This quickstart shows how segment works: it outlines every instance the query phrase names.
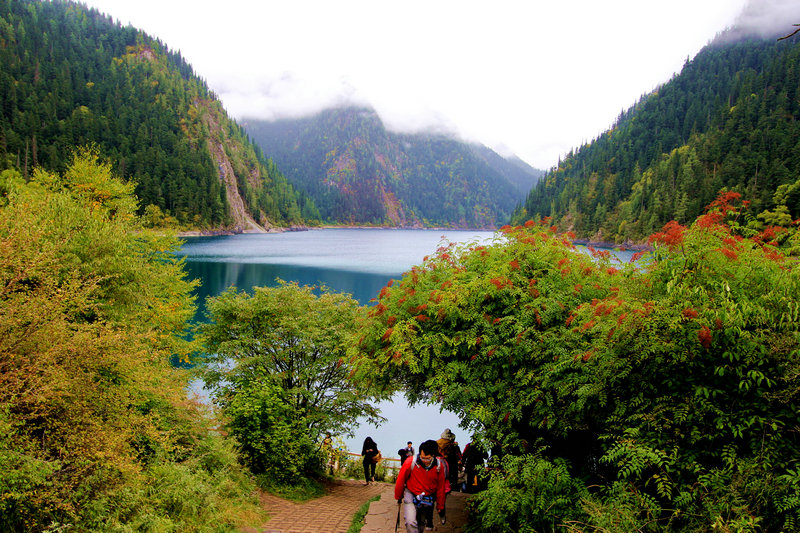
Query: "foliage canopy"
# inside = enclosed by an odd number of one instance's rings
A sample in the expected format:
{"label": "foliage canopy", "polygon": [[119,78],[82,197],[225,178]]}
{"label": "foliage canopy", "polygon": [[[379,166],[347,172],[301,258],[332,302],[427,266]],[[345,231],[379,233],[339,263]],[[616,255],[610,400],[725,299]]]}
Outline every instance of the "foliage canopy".
{"label": "foliage canopy", "polygon": [[[491,244],[447,245],[382,291],[354,352],[362,376],[380,387],[401,381],[412,401],[436,401],[455,412],[499,454],[539,457],[498,475],[494,487],[501,487],[505,476],[563,468],[585,488],[574,491],[575,501],[585,502],[571,514],[549,517],[543,509],[540,525],[576,520],[597,525],[615,509],[630,509],[629,517],[644,530],[702,530],[717,520],[726,527],[794,528],[798,521],[798,457],[800,452],[797,385],[800,323],[800,270],[792,252],[799,241],[796,230],[773,228],[758,233],[740,224],[745,212],[737,193],[725,193],[690,228],[672,222],[652,238],[655,250],[637,264],[619,264],[605,252],[582,253],[553,227],[532,223],[504,230]],[[520,512],[501,492],[488,491],[481,499],[498,514]],[[552,477],[544,474],[529,477],[528,490],[551,490],[537,484]]]}
{"label": "foliage canopy", "polygon": [[12,531],[41,531],[68,527],[78,530],[204,530],[210,523],[232,530],[245,512],[253,513],[252,483],[238,466],[233,448],[212,433],[206,412],[186,399],[186,375],[169,364],[172,357],[187,357],[193,348],[183,335],[194,310],[190,282],[172,253],[179,243],[174,237],[153,235],[139,227],[131,185],[112,177],[109,165],[99,162],[94,152],[76,153],[63,175],[36,170],[28,184],[13,170],[0,174],[0,438],[0,529]]}
{"label": "foliage canopy", "polygon": [[352,434],[355,420],[363,416],[376,422],[382,419],[366,393],[349,379],[350,367],[343,361],[347,344],[363,311],[349,295],[335,293],[322,286],[315,295],[315,287],[282,282],[276,287],[255,287],[252,295],[232,288],[218,297],[209,298],[207,306],[210,321],[201,327],[201,338],[209,353],[203,376],[207,386],[213,391],[215,401],[230,420],[229,427],[238,440],[250,466],[256,473],[266,473],[278,481],[291,482],[301,476],[313,474],[319,466],[315,451],[323,433]]}

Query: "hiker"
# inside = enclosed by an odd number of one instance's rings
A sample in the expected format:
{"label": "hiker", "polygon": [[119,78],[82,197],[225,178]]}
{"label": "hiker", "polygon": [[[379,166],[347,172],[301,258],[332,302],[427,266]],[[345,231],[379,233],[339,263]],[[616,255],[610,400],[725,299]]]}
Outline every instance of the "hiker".
{"label": "hiker", "polygon": [[380,453],[376,444],[372,438],[368,436],[363,443],[361,455],[363,456],[363,463],[365,478],[364,485],[368,485],[370,482],[374,482],[376,463],[376,456]]}
{"label": "hiker", "polygon": [[477,471],[482,468],[487,457],[487,453],[476,445],[474,440],[467,444],[463,451],[462,458],[462,463],[466,474],[465,481],[465,491],[469,493],[477,490],[476,481]]}
{"label": "hiker", "polygon": [[436,441],[438,446],[438,452],[444,459],[447,463],[448,469],[447,475],[449,483],[452,488],[458,488],[458,481],[459,465],[461,458],[461,451],[455,436],[449,428],[446,428],[441,435],[441,438]]}
{"label": "hiker", "polygon": [[414,457],[414,449],[411,441],[408,441],[407,446],[398,450],[398,456],[400,460],[400,465],[402,465],[408,457]]}
{"label": "hiker", "polygon": [[325,462],[325,470],[326,474],[333,475],[335,466],[335,456],[333,448],[333,440],[330,433],[327,433],[320,446]]}
{"label": "hiker", "polygon": [[408,457],[409,457],[408,452],[406,448],[402,448],[397,451],[399,460],[401,467]]}
{"label": "hiker", "polygon": [[438,513],[442,524],[446,524],[445,511],[445,469],[441,460],[437,458],[438,448],[436,441],[428,440],[421,444],[419,454],[404,463],[399,473],[395,486],[394,497],[398,501],[398,505],[402,504],[407,533],[422,533],[427,523],[432,523],[434,503],[438,509]]}

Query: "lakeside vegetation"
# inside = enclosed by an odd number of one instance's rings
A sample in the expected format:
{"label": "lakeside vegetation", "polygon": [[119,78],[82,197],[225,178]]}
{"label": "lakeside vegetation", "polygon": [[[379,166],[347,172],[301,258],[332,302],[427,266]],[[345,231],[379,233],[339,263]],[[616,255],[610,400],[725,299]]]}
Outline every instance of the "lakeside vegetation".
{"label": "lakeside vegetation", "polygon": [[[0,524],[11,531],[44,531],[66,527],[103,531],[228,530],[263,520],[255,495],[256,485],[285,491],[323,476],[319,434],[345,428],[355,415],[374,412],[369,402],[403,389],[411,401],[438,402],[464,419],[480,444],[496,453],[487,490],[476,496],[471,531],[579,530],[591,527],[620,531],[793,530],[800,510],[797,374],[800,322],[799,234],[796,227],[755,231],[742,224],[747,209],[737,193],[723,193],[690,228],[673,222],[651,238],[655,250],[635,264],[617,264],[605,252],[581,253],[556,228],[534,224],[506,228],[492,244],[445,246],[381,292],[372,306],[359,307],[348,297],[290,283],[245,294],[231,291],[209,301],[209,323],[198,340],[188,340],[192,286],[173,254],[178,240],[142,229],[130,185],[121,181],[91,152],[80,152],[63,175],[37,170],[28,182],[13,170],[0,174],[0,243],[5,251],[0,268],[0,421],[4,429],[0,445]],[[187,371],[169,365],[172,357],[187,359],[197,350],[218,354],[233,364],[207,366],[206,377],[220,410],[216,416],[186,398]]]}
{"label": "lakeside vegetation", "polygon": [[488,490],[476,496],[471,531],[711,531],[787,531],[796,529],[800,518],[800,426],[798,388],[800,333],[800,265],[797,260],[800,242],[797,226],[756,231],[743,224],[747,210],[738,193],[723,193],[691,227],[672,222],[650,238],[655,250],[634,263],[620,264],[602,250],[591,256],[577,252],[568,237],[545,223],[505,228],[495,244],[446,246],[382,291],[351,355],[359,366],[358,375],[373,386],[403,389],[411,401],[435,401],[459,416],[495,456]]}
{"label": "lakeside vegetation", "polygon": [[[319,215],[231,121],[188,65],[158,41],[71,2],[0,1],[0,273],[0,529],[11,531],[232,531],[266,521],[257,497],[259,488],[300,499],[319,494],[324,474],[320,435],[347,432],[353,419],[365,415],[379,421],[373,402],[402,390],[412,402],[438,403],[461,416],[479,444],[495,453],[485,491],[476,496],[469,531],[788,531],[800,529],[800,244],[797,169],[798,44],[750,42],[709,49],[672,82],[620,117],[615,129],[561,162],[493,243],[444,246],[382,291],[369,306],[358,306],[348,295],[287,283],[246,294],[233,289],[208,301],[209,323],[193,330],[193,287],[175,253],[181,241],[153,227],[219,227],[232,223],[215,156],[206,146],[215,142],[237,176],[237,188],[253,217],[287,225]],[[622,265],[603,251],[576,253],[568,228],[603,239],[648,241],[654,250]],[[213,407],[185,397],[191,373],[173,361],[194,362],[213,396]],[[433,177],[447,181],[451,169]]]}
{"label": "lakeside vegetation", "polygon": [[94,153],[76,153],[63,174],[35,171],[26,183],[19,172],[7,170],[0,173],[0,443],[0,529],[7,531],[217,531],[255,522],[261,514],[252,477],[239,463],[236,444],[223,436],[205,407],[186,398],[187,372],[169,364],[173,357],[187,360],[196,347],[186,336],[194,308],[191,283],[173,254],[180,242],[173,237],[153,234],[141,226],[131,185],[112,177],[110,165],[100,162]]}

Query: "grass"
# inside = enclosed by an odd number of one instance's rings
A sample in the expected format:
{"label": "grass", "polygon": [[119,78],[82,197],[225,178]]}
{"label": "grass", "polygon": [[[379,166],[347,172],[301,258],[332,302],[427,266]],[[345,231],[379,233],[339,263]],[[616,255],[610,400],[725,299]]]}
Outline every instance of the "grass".
{"label": "grass", "polygon": [[321,497],[327,492],[325,486],[321,481],[310,479],[301,479],[298,484],[288,485],[276,484],[267,479],[266,476],[261,475],[256,477],[257,483],[260,488],[269,492],[277,496],[294,502],[301,503]]}
{"label": "grass", "polygon": [[363,504],[359,510],[354,514],[353,519],[347,533],[359,533],[363,527],[365,523],[364,521],[369,509],[371,503],[380,499],[380,495],[377,495],[372,498]]}

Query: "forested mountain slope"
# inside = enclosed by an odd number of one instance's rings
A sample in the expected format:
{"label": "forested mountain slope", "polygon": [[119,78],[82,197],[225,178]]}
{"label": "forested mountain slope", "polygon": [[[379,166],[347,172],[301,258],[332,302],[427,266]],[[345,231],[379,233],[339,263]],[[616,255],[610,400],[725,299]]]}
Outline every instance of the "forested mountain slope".
{"label": "forested mountain slope", "polygon": [[611,130],[569,154],[531,190],[523,207],[514,213],[513,223],[550,216],[563,229],[570,229],[580,237],[609,241],[641,240],[674,219],[684,224],[695,219],[723,188],[741,193],[750,204],[748,223],[753,226],[786,225],[800,216],[800,99],[800,45],[797,37],[786,39],[746,37],[732,31],[720,36],[684,66],[679,74],[621,115]]}
{"label": "forested mountain slope", "polygon": [[518,160],[511,162],[486,148],[471,145],[438,135],[400,134],[387,131],[377,114],[371,109],[350,107],[324,111],[313,117],[272,122],[248,119],[243,125],[253,140],[274,159],[294,186],[308,194],[319,208],[323,219],[332,223],[385,225],[401,227],[440,226],[462,228],[494,228],[504,223],[538,177],[537,171]]}
{"label": "forested mountain slope", "polygon": [[273,164],[249,143],[242,129],[227,116],[215,96],[179,55],[140,31],[114,23],[111,19],[80,4],[62,1],[0,0],[0,169],[18,167],[26,177],[38,166],[61,172],[76,146],[96,145],[101,155],[113,163],[116,174],[135,182],[142,212],[147,209],[152,221],[169,217],[185,227],[243,230],[249,227],[298,224],[317,215],[312,203],[300,198]]}

